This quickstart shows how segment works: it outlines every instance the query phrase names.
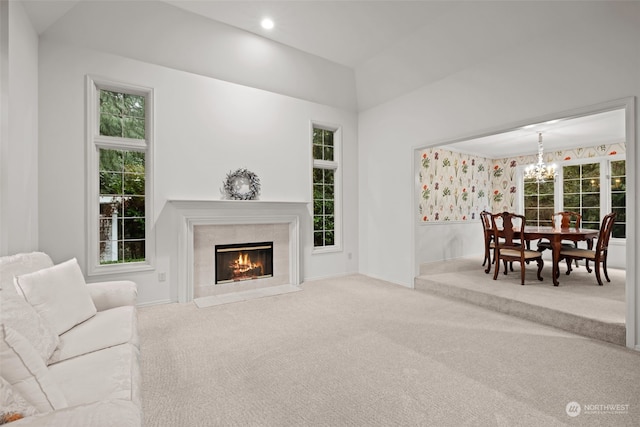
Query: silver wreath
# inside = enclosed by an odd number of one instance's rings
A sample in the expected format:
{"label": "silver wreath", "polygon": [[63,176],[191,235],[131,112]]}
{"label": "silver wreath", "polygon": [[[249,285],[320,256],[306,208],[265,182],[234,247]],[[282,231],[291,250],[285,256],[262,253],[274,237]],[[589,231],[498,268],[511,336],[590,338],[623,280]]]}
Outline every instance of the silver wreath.
{"label": "silver wreath", "polygon": [[223,189],[227,198],[234,200],[255,200],[258,196],[260,192],[260,181],[256,174],[243,168],[228,173],[224,182],[223,183]]}

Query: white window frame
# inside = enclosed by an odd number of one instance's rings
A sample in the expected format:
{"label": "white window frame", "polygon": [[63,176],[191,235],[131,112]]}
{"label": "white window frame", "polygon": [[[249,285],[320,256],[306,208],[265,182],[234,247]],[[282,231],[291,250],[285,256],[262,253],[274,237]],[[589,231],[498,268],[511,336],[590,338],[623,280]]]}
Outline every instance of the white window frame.
{"label": "white window frame", "polygon": [[[311,197],[311,234],[312,254],[318,254],[340,252],[342,251],[342,168],[342,126],[315,121],[310,122],[310,141],[309,145],[311,164],[311,187],[310,191]],[[332,169],[335,171],[334,176],[334,245],[318,247],[314,246],[314,235],[313,218],[314,214],[313,199],[313,168]],[[318,160],[314,159],[313,150],[313,134],[314,128],[330,131],[334,133],[333,141],[334,145],[334,161]]]}
{"label": "white window frame", "polygon": [[[109,80],[97,77],[86,76],[86,191],[87,209],[86,213],[87,257],[86,271],[88,276],[153,270],[155,265],[155,235],[152,224],[153,218],[153,178],[154,104],[153,89]],[[145,261],[139,262],[108,264],[101,265],[99,261],[99,154],[99,149],[116,149],[141,151],[145,152]],[[102,136],[99,131],[100,122],[99,113],[99,90],[107,90],[145,96],[145,140]]]}
{"label": "white window frame", "polygon": [[[563,199],[563,166],[572,166],[581,164],[600,163],[600,222],[606,214],[612,211],[611,202],[610,179],[610,162],[613,161],[623,160],[627,161],[626,155],[622,154],[577,159],[558,162],[556,169],[558,174],[555,180],[554,191],[554,211],[559,212],[564,210]],[[518,166],[518,172],[517,190],[519,194],[517,212],[523,214],[524,212],[524,191],[523,182],[524,170],[527,165]],[[627,238],[615,238],[611,236],[611,244],[624,245]],[[628,221],[625,221],[628,229]]]}

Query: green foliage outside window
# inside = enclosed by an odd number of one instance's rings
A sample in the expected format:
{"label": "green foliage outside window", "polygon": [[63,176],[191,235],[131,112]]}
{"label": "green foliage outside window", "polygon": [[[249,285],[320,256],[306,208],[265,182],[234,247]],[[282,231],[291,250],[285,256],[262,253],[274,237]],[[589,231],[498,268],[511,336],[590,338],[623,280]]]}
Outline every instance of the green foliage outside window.
{"label": "green foliage outside window", "polygon": [[[146,152],[115,148],[99,148],[99,252],[100,264],[109,264],[145,261],[145,225]],[[100,118],[99,133],[103,136],[140,140],[145,138],[146,100],[145,96],[105,90],[100,90],[99,114]]]}
{"label": "green foliage outside window", "polygon": [[100,263],[105,264],[144,261],[145,257],[145,153],[133,151],[108,149],[99,149],[99,155],[100,191],[99,190],[100,206]]}
{"label": "green foliage outside window", "polygon": [[626,164],[625,160],[611,161],[610,187],[611,185],[611,200],[612,212],[616,212],[616,218],[612,233],[612,237],[617,238],[626,238]]}
{"label": "green foliage outside window", "polygon": [[527,225],[534,226],[550,226],[552,217],[554,212],[554,181],[547,181],[538,183],[534,180],[524,180],[524,213]]}
{"label": "green foliage outside window", "polygon": [[314,165],[318,161],[324,161],[323,167],[314,167],[313,172],[313,207],[314,247],[335,246],[335,179],[334,148],[334,132],[319,128],[313,128],[313,153]]}
{"label": "green foliage outside window", "polygon": [[321,160],[334,161],[334,133],[335,132],[318,128],[314,128],[313,133],[313,158],[316,160]]}
{"label": "green foliage outside window", "polygon": [[145,98],[144,96],[115,92],[104,90],[100,90],[100,135],[107,136],[137,139],[145,139]]}
{"label": "green foliage outside window", "polygon": [[565,211],[571,211],[580,213],[582,217],[581,224],[581,228],[599,229],[600,225],[600,207],[601,203],[600,188],[600,163],[589,163],[563,167],[563,205]]}

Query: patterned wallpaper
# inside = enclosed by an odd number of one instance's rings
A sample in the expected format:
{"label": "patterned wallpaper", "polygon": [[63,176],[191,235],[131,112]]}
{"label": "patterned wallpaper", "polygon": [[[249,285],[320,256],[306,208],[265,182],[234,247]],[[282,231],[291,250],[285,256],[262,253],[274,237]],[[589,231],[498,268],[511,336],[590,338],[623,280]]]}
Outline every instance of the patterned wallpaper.
{"label": "patterned wallpaper", "polygon": [[[418,209],[420,222],[465,221],[476,219],[481,211],[485,209],[495,212],[504,211],[514,211],[517,198],[516,169],[518,165],[527,165],[537,162],[537,154],[508,158],[490,159],[453,151],[442,147],[430,147],[418,151],[420,165],[418,178],[420,185]],[[624,143],[613,144],[546,153],[543,160],[547,163],[555,163],[559,166],[565,161],[626,153],[626,147]]]}

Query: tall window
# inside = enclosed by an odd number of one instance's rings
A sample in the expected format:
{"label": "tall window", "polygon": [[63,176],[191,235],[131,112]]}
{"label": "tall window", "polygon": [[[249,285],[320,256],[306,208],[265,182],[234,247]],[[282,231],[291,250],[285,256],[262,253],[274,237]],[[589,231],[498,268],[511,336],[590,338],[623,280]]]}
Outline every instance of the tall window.
{"label": "tall window", "polygon": [[611,197],[611,211],[616,213],[616,218],[612,233],[613,238],[626,238],[626,161],[624,160],[611,161],[610,185]]}
{"label": "tall window", "polygon": [[550,180],[538,183],[534,180],[530,180],[524,179],[524,213],[527,225],[534,226],[551,226],[552,215],[555,211],[554,204],[554,182]]}
{"label": "tall window", "polygon": [[523,180],[524,210],[528,225],[551,225],[551,217],[554,212],[563,211],[571,211],[581,213],[581,228],[599,229],[601,224],[601,218],[609,212],[613,212],[617,214],[612,234],[612,238],[626,238],[626,163],[624,159],[620,159],[614,158],[589,159],[578,163],[566,165],[560,168],[556,186],[552,180],[538,184],[534,181]]}
{"label": "tall window", "polygon": [[581,228],[599,229],[600,225],[600,208],[601,204],[600,183],[600,162],[596,163],[587,163],[563,167],[563,207],[565,211],[571,211],[580,213],[582,217],[581,222]]}
{"label": "tall window", "polygon": [[151,244],[148,223],[150,216],[150,152],[152,131],[152,90],[97,81],[88,78],[88,93],[90,145],[88,160],[88,199],[90,204],[88,208],[89,274],[96,274],[136,269],[148,269],[151,264]]}
{"label": "tall window", "polygon": [[340,192],[339,181],[339,156],[340,130],[317,125],[313,125],[312,147],[313,157],[313,232],[314,248],[319,249],[325,248],[330,249],[339,249],[339,204],[340,200],[338,196]]}

